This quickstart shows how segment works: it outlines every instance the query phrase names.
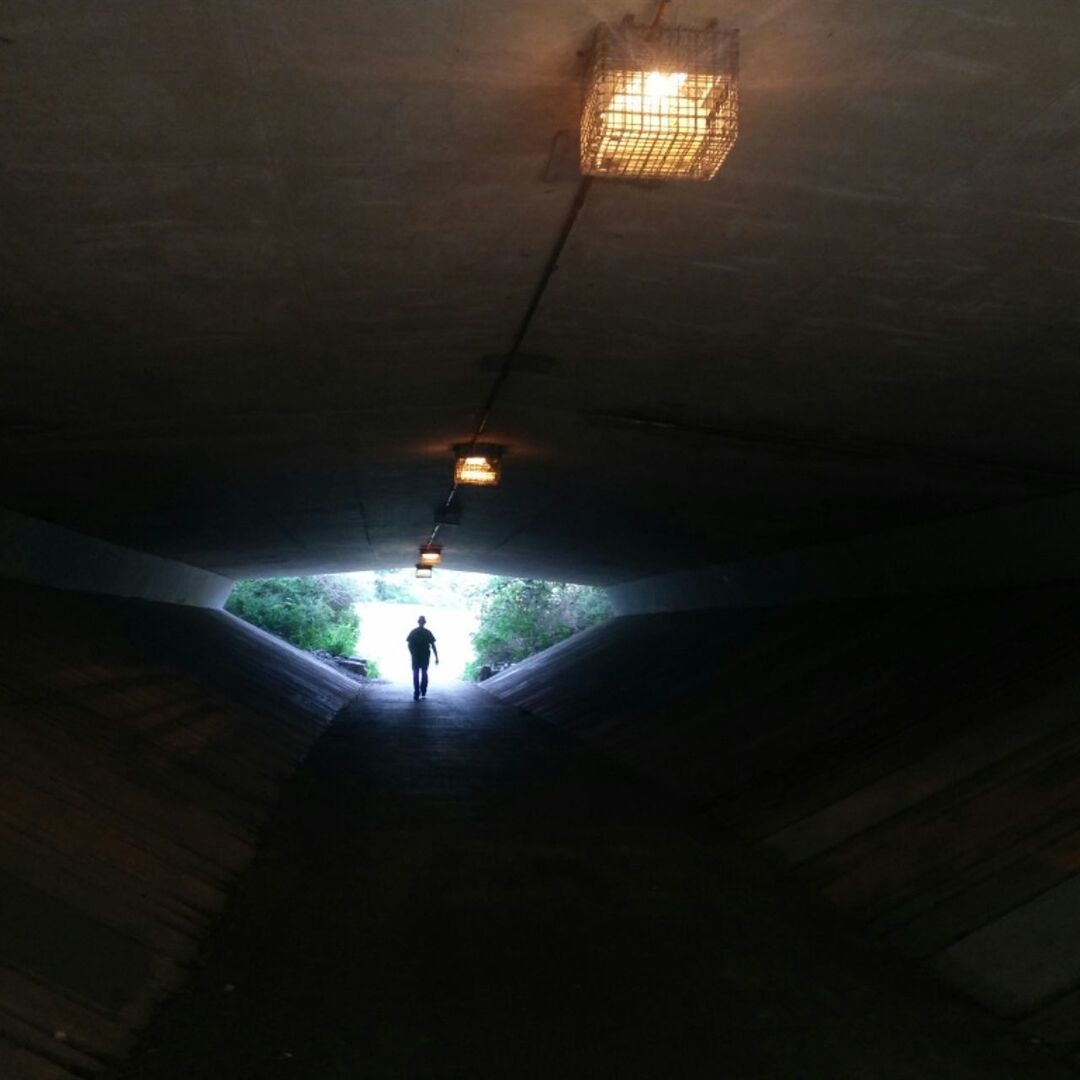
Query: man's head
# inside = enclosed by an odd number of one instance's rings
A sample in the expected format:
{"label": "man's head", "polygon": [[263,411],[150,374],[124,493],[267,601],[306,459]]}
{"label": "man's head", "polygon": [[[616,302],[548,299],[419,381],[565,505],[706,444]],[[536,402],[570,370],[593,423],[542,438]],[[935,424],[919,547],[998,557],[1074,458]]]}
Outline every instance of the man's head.
{"label": "man's head", "polygon": [[425,625],[427,620],[423,615],[418,618],[418,624],[422,627]]}

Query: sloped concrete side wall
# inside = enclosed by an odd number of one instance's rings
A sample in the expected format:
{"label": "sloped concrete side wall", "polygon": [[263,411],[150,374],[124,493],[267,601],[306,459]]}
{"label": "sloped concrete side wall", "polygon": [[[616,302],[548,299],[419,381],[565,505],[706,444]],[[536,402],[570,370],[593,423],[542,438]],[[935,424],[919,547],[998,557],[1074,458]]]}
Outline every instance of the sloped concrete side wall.
{"label": "sloped concrete side wall", "polygon": [[356,692],[356,684],[220,611],[94,597],[6,583],[0,586],[0,891],[0,1076],[12,1080],[91,1076],[125,1053],[134,1030],[147,1020],[155,1000],[179,984],[240,869],[247,863],[279,787],[326,724]]}
{"label": "sloped concrete side wall", "polygon": [[0,578],[44,585],[54,588],[145,599],[168,603],[220,608],[227,598],[233,582],[214,573],[82,535],[46,522],[0,508]]}
{"label": "sloped concrete side wall", "polygon": [[909,596],[913,594],[1028,586],[1061,581],[1080,582],[1080,494],[1035,500],[868,535],[851,540],[788,551],[766,557],[642,579],[611,587],[608,591],[620,615],[690,610],[756,607],[827,602],[846,599]]}
{"label": "sloped concrete side wall", "polygon": [[932,966],[939,974],[1040,1039],[1080,1048],[1080,951],[1076,946],[1076,915],[1080,886],[1080,587],[1057,586],[898,601],[621,617],[485,682],[487,690],[562,726],[660,784],[718,828],[732,830],[791,866],[811,889],[858,920],[885,945]]}

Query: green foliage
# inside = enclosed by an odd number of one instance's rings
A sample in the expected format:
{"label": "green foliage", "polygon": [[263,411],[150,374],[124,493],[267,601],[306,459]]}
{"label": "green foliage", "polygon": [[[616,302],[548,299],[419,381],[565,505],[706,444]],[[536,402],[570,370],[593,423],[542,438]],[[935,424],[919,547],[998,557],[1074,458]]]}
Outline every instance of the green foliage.
{"label": "green foliage", "polygon": [[422,603],[424,599],[417,588],[417,581],[414,570],[407,569],[398,571],[377,571],[374,576],[374,597],[375,601],[410,604]]}
{"label": "green foliage", "polygon": [[467,661],[463,668],[460,678],[464,681],[479,681],[481,669],[483,665],[478,658]]}
{"label": "green foliage", "polygon": [[521,660],[580,631],[611,617],[613,610],[605,592],[595,587],[533,580],[494,578],[481,593],[481,629],[472,636],[476,659],[466,666],[465,678],[476,678],[482,665],[497,667]]}
{"label": "green foliage", "polygon": [[379,679],[381,676],[381,672],[377,661],[370,659],[366,661],[366,677],[372,679]]}
{"label": "green foliage", "polygon": [[347,579],[329,576],[247,580],[237,582],[225,605],[227,611],[305,650],[324,650],[334,655],[349,655],[355,647],[359,630],[359,618],[354,609],[356,590]]}

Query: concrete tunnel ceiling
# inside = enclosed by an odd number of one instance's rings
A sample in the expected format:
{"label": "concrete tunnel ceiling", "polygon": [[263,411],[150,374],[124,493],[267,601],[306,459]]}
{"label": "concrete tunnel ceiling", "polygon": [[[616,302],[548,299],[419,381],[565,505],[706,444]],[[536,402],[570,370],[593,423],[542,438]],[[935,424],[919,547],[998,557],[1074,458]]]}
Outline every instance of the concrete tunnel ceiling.
{"label": "concrete tunnel ceiling", "polygon": [[[409,565],[450,485],[451,444],[468,438],[494,378],[491,359],[506,354],[579,187],[574,160],[585,51],[598,19],[651,18],[654,5],[411,0],[378,4],[241,0],[233,4],[11,4],[0,8],[0,344],[0,504],[73,529],[233,576]],[[1080,389],[1080,7],[1072,0],[717,2],[674,2],[667,23],[698,27],[708,18],[741,32],[741,135],[726,164],[709,184],[594,182],[484,436],[508,447],[500,489],[467,493],[464,525],[444,534],[447,566],[606,583],[790,548],[1071,490],[1080,484],[1076,410]]]}

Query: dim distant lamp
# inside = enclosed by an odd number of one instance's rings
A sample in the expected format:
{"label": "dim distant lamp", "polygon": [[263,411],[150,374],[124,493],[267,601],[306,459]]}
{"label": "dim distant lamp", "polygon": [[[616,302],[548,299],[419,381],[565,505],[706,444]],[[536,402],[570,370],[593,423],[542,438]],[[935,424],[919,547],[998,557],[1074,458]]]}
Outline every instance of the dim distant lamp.
{"label": "dim distant lamp", "polygon": [[423,563],[417,563],[415,566],[415,577],[419,579],[431,579],[433,576],[433,571],[431,566]]}
{"label": "dim distant lamp", "polygon": [[424,544],[419,550],[420,566],[433,567],[440,564],[442,560],[442,549],[441,545],[431,544]]}
{"label": "dim distant lamp", "polygon": [[454,447],[456,459],[455,463],[454,482],[461,485],[497,486],[501,478],[501,447],[490,444],[461,444]]}
{"label": "dim distant lamp", "polygon": [[649,28],[625,23],[619,27],[603,24],[598,28],[581,127],[581,170],[588,175],[634,179],[679,179],[708,180],[714,176],[734,144],[738,133],[738,31]]}

